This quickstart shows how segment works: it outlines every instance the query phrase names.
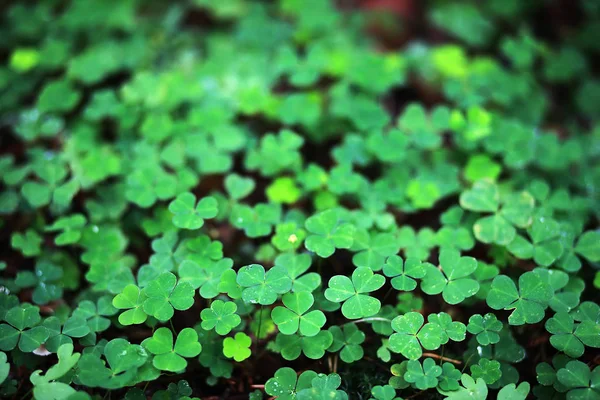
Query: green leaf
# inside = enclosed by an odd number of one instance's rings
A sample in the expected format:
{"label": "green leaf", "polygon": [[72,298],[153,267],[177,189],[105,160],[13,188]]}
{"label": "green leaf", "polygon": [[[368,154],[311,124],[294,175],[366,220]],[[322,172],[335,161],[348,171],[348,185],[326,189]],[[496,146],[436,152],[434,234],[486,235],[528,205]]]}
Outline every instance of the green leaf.
{"label": "green leaf", "polygon": [[202,322],[201,325],[203,329],[208,330],[214,329],[220,335],[226,335],[234,328],[238,326],[241,322],[240,316],[236,314],[237,306],[234,302],[225,302],[221,300],[216,300],[211,303],[210,308],[203,309],[201,313]]}
{"label": "green leaf", "polygon": [[438,324],[427,323],[423,326],[424,320],[422,315],[416,312],[410,312],[395,318],[392,322],[392,327],[396,333],[391,335],[389,341],[389,349],[397,353],[401,353],[405,357],[411,360],[415,360],[421,357],[423,348],[430,350],[435,350],[441,346],[444,336],[444,332]]}
{"label": "green leaf", "polygon": [[426,358],[423,362],[423,364],[416,360],[412,360],[408,361],[406,374],[404,374],[404,378],[407,382],[412,383],[420,390],[425,390],[436,387],[438,384],[438,378],[442,373],[442,367],[436,365],[435,361],[430,358]]}
{"label": "green leaf", "polygon": [[228,337],[224,339],[223,346],[223,354],[229,358],[233,358],[236,362],[240,362],[250,357],[251,353],[250,347],[251,343],[251,338],[243,332],[237,332],[234,338]]}
{"label": "green leaf", "polygon": [[493,360],[489,360],[485,358],[480,359],[478,364],[471,365],[470,369],[472,378],[477,379],[481,378],[489,385],[493,384],[500,379],[502,375],[500,362]]}
{"label": "green leaf", "polygon": [[288,292],[291,288],[291,280],[283,267],[275,266],[265,273],[264,267],[258,264],[253,264],[243,267],[238,271],[237,282],[240,286],[244,288],[242,292],[242,299],[246,302],[255,304],[268,305],[273,304],[277,299],[278,294],[282,294]]}
{"label": "green leaf", "polygon": [[188,282],[177,282],[175,275],[169,272],[165,272],[149,283],[142,291],[147,297],[143,304],[143,309],[144,313],[151,315],[161,321],[165,321],[170,320],[174,313],[174,309],[181,310],[187,310],[194,304],[194,289]]}
{"label": "green leaf", "polygon": [[509,317],[509,325],[515,325],[532,324],[541,321],[544,316],[544,312],[547,307],[549,302],[553,295],[553,291],[549,284],[544,282],[533,272],[525,272],[519,278],[519,290],[511,278],[504,275],[500,275],[494,278],[487,300],[487,305],[496,310],[502,309],[509,310],[514,310]]}
{"label": "green leaf", "polygon": [[336,248],[348,249],[352,246],[356,227],[351,224],[342,222],[338,215],[338,210],[328,210],[316,214],[310,217],[306,221],[305,226],[309,234],[306,239],[305,244],[307,249],[314,252],[322,258],[327,258],[334,254]]}
{"label": "green leaf", "polygon": [[251,178],[246,178],[234,173],[235,174],[230,174],[225,178],[224,185],[228,193],[230,198],[235,201],[241,200],[251,194],[255,187],[255,181]]}
{"label": "green leaf", "polygon": [[125,287],[120,294],[116,295],[112,302],[113,306],[118,309],[123,309],[127,310],[120,314],[118,320],[122,325],[126,325],[140,324],[146,321],[148,315],[144,312],[143,305],[147,297],[145,292],[141,291],[136,285],[130,284]]}
{"label": "green leaf", "polygon": [[370,268],[365,267],[361,267],[354,270],[352,274],[352,280],[345,276],[335,276],[331,278],[325,291],[325,296],[328,300],[338,303],[343,302],[342,308],[342,312],[347,319],[357,319],[375,315],[382,306],[379,300],[365,294],[375,291],[382,287],[385,283],[385,279],[382,275],[374,274]]}
{"label": "green leaf", "polygon": [[589,231],[582,234],[579,238],[575,247],[575,251],[592,262],[596,262],[600,261],[600,232],[596,231]]}
{"label": "green leaf", "polygon": [[447,396],[446,399],[453,400],[486,400],[488,393],[488,389],[486,384],[484,380],[480,378],[475,380],[467,374],[462,374],[461,380],[462,386],[458,390],[449,392],[443,392],[443,394]]}
{"label": "green leaf", "polygon": [[391,278],[390,283],[396,290],[411,291],[415,289],[417,285],[416,279],[420,279],[426,276],[426,270],[421,261],[415,258],[407,258],[405,263],[400,256],[392,255],[386,261],[383,267],[383,272],[385,276]]}
{"label": "green leaf", "polygon": [[156,330],[152,337],[146,339],[142,342],[142,346],[155,356],[153,359],[153,364],[157,369],[166,371],[177,372],[186,368],[187,364],[186,358],[196,357],[201,352],[202,347],[198,340],[198,336],[195,330],[191,328],[184,328],[178,335],[174,345],[173,342],[173,335],[170,329],[162,327]]}
{"label": "green leaf", "polygon": [[5,381],[9,374],[10,370],[10,365],[7,361],[7,357],[5,353],[4,352],[0,352],[0,384],[1,384]]}
{"label": "green leaf", "polygon": [[214,197],[205,197],[201,199],[196,204],[196,198],[191,192],[186,192],[178,195],[169,205],[169,210],[173,215],[173,224],[178,228],[194,230],[203,227],[205,219],[214,218],[218,212],[218,203]]}
{"label": "green leaf", "polygon": [[471,257],[461,257],[459,251],[452,249],[442,249],[439,257],[440,267],[439,269],[430,264],[426,264],[426,274],[422,281],[421,287],[424,292],[431,295],[441,293],[445,301],[450,304],[459,304],[467,298],[476,294],[479,289],[479,283],[475,280],[468,277],[477,269],[477,261]]}
{"label": "green leaf", "polygon": [[527,382],[523,382],[517,386],[513,383],[505,386],[499,391],[498,396],[498,400],[525,400],[529,394],[530,388],[530,384]]}
{"label": "green leaf", "polygon": [[459,201],[462,208],[473,211],[480,212],[494,212],[498,211],[500,199],[497,185],[490,181],[484,180],[480,180],[473,184],[472,188],[461,193]]}
{"label": "green leaf", "polygon": [[479,344],[483,346],[500,342],[500,337],[498,333],[502,330],[503,325],[493,313],[487,313],[484,317],[479,314],[472,315],[469,319],[467,327],[468,332],[476,335],[476,339]]}
{"label": "green leaf", "polygon": [[340,351],[340,357],[343,362],[350,363],[362,359],[364,355],[364,351],[361,345],[365,340],[366,336],[363,332],[359,330],[356,324],[348,324],[343,326],[343,329],[337,326],[333,326],[329,328],[329,332],[331,332],[333,339],[332,345],[328,348],[328,351],[333,352]]}
{"label": "green leaf", "polygon": [[312,294],[308,292],[296,292],[286,294],[281,298],[285,307],[275,307],[271,314],[273,321],[278,327],[280,332],[287,335],[295,334],[298,330],[304,336],[315,336],[326,322],[326,318],[323,312],[319,310],[315,310],[307,312],[314,304],[314,298]]}
{"label": "green leaf", "polygon": [[265,392],[270,395],[276,397],[281,400],[292,400],[296,399],[296,393],[304,389],[312,387],[312,379],[318,375],[313,371],[304,371],[298,377],[294,370],[288,367],[284,367],[279,369],[275,372],[274,377],[266,381],[265,388]]}

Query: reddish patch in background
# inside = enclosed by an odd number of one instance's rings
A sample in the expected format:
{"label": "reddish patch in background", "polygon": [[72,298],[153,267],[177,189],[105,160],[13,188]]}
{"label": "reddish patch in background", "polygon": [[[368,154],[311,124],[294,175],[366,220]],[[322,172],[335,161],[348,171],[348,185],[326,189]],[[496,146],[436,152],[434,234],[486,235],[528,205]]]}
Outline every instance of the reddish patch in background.
{"label": "reddish patch in background", "polygon": [[407,18],[411,17],[417,12],[417,8],[414,0],[359,0],[359,5],[363,8],[372,10],[387,11],[402,17]]}

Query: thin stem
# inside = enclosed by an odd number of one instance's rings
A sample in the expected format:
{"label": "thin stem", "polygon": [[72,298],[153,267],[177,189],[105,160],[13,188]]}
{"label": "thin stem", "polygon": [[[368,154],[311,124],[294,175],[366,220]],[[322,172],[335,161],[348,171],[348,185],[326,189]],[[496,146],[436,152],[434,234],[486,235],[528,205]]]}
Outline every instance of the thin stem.
{"label": "thin stem", "polygon": [[441,351],[440,364],[441,365],[444,358],[444,355],[445,345],[442,345]]}
{"label": "thin stem", "polygon": [[23,397],[21,399],[23,400],[29,398],[29,396],[32,392],[33,388],[31,388],[31,389],[27,391]]}
{"label": "thin stem", "polygon": [[172,319],[169,320],[170,324],[170,325],[174,335],[176,334],[176,331],[173,324]]}
{"label": "thin stem", "polygon": [[342,325],[348,325],[353,323],[370,322],[378,322],[376,321],[383,322],[391,322],[391,320],[386,318],[380,317],[370,317],[366,318],[360,319],[354,321],[350,321]]}
{"label": "thin stem", "polygon": [[463,363],[462,362],[458,360],[447,357],[442,356],[444,355],[440,355],[433,353],[424,353],[423,352],[422,357],[429,357],[443,361],[451,362],[451,363],[459,365]]}
{"label": "thin stem", "polygon": [[261,328],[262,322],[263,306],[261,303],[261,307],[259,311],[259,320],[257,330],[255,335],[256,339],[257,346],[260,339]]}
{"label": "thin stem", "polygon": [[392,292],[394,288],[392,287],[390,287],[384,296],[381,302],[383,303]]}
{"label": "thin stem", "polygon": [[462,370],[461,369],[461,373],[464,372],[464,371],[467,367],[468,366],[471,359],[475,354],[474,352],[466,361],[464,366]]}

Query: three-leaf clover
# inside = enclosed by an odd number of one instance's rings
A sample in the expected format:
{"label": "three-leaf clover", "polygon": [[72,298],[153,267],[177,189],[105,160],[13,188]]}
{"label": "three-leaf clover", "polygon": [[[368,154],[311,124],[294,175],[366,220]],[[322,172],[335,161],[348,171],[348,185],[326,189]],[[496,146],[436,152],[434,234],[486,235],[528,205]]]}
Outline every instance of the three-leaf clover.
{"label": "three-leaf clover", "polygon": [[513,240],[516,234],[516,227],[527,228],[532,222],[532,213],[535,201],[533,197],[527,192],[516,193],[504,199],[502,208],[500,205],[500,192],[497,184],[487,180],[481,180],[474,183],[471,189],[464,191],[459,200],[462,208],[477,212],[488,212],[494,214],[478,219],[473,226],[473,231],[477,239],[484,243],[493,243],[506,246]]}
{"label": "three-leaf clover", "polygon": [[493,313],[487,313],[484,317],[479,314],[472,315],[469,319],[467,327],[468,332],[475,335],[478,343],[483,346],[498,343],[500,339],[499,333],[502,329],[503,325]]}
{"label": "three-leaf clover", "polygon": [[525,400],[529,394],[530,388],[530,384],[527,382],[522,382],[517,387],[515,383],[509,384],[505,386],[499,391],[498,396],[498,400]]}
{"label": "three-leaf clover", "polygon": [[143,291],[134,284],[130,284],[123,288],[120,294],[116,295],[112,302],[113,306],[118,309],[124,309],[126,310],[119,315],[118,320],[123,325],[127,325],[140,324],[146,321],[147,315],[143,308],[143,305],[147,297],[144,291]]}
{"label": "three-leaf clover", "polygon": [[278,306],[274,308],[271,314],[273,321],[278,327],[280,332],[286,335],[290,335],[299,331],[303,336],[316,336],[326,321],[325,314],[319,310],[307,311],[314,305],[314,297],[310,292],[300,291],[301,292],[288,293],[283,296],[282,300],[285,307]]}
{"label": "three-leaf clover", "polygon": [[326,351],[331,345],[333,341],[333,335],[327,330],[322,330],[314,336],[308,337],[296,334],[290,335],[278,334],[276,338],[276,345],[284,359],[289,360],[294,360],[302,353],[311,359],[318,359],[322,358]]}
{"label": "three-leaf clover", "polygon": [[201,327],[206,330],[210,330],[214,328],[219,335],[226,335],[234,328],[238,326],[241,322],[240,315],[236,314],[237,306],[234,302],[229,301],[225,302],[221,300],[216,300],[211,303],[210,308],[205,308],[201,313],[202,322]]}
{"label": "three-leaf clover", "polygon": [[446,400],[463,400],[467,399],[476,400],[483,400],[487,399],[488,391],[488,386],[482,378],[475,379],[463,372],[461,379],[462,386],[459,386],[458,390],[446,391],[441,391],[442,394],[446,396]]}
{"label": "three-leaf clover", "polygon": [[303,372],[298,376],[294,370],[288,367],[284,367],[277,370],[272,378],[268,379],[265,385],[265,392],[270,395],[276,397],[281,400],[295,400],[298,392],[304,389],[312,387],[312,379],[316,377],[318,373],[308,370]]}
{"label": "three-leaf clover", "polygon": [[173,223],[176,227],[180,228],[193,230],[201,228],[204,224],[204,219],[214,218],[218,212],[218,205],[217,200],[213,197],[205,197],[201,199],[196,203],[196,197],[191,192],[185,192],[178,195],[169,205],[169,210],[173,215]]}
{"label": "three-leaf clover", "polygon": [[493,279],[491,288],[486,301],[491,308],[497,310],[503,309],[508,310],[514,310],[511,314],[508,319],[510,325],[522,325],[526,323],[531,324],[536,323],[542,320],[544,316],[544,312],[547,307],[549,302],[553,295],[553,291],[550,285],[546,283],[534,272],[525,272],[518,279],[519,286],[518,290],[513,280],[509,277],[505,275],[500,275]]}
{"label": "three-leaf clover", "polygon": [[316,272],[304,273],[310,268],[312,261],[309,254],[303,254],[285,253],[278,256],[275,260],[275,266],[280,266],[285,268],[292,282],[292,292],[299,291],[306,291],[313,292],[321,283],[321,276]]}
{"label": "three-leaf clover", "polygon": [[297,400],[348,400],[348,397],[346,393],[337,389],[341,384],[341,377],[337,374],[334,373],[329,375],[320,374],[312,379],[311,384],[311,388],[307,388],[299,391],[296,397]]}
{"label": "three-leaf clover", "polygon": [[325,291],[325,296],[327,300],[338,303],[343,302],[342,309],[342,314],[349,319],[357,319],[375,315],[382,306],[379,300],[366,294],[380,289],[385,284],[385,279],[382,275],[374,274],[370,268],[366,267],[361,267],[354,270],[352,274],[352,279],[342,275],[338,275],[333,277],[329,280],[328,287]]}
{"label": "three-leaf clover", "polygon": [[60,281],[63,276],[63,269],[47,261],[42,260],[35,264],[34,271],[22,271],[18,272],[14,283],[20,288],[34,288],[32,295],[33,302],[40,305],[46,304],[51,301],[58,299],[62,296],[63,292]]}
{"label": "three-leaf clover", "polygon": [[440,347],[443,341],[444,333],[438,324],[431,323],[427,323],[423,326],[424,318],[420,313],[414,312],[410,312],[395,318],[392,322],[392,327],[395,333],[390,336],[389,343],[390,350],[401,354],[408,359],[415,360],[421,357],[423,348],[429,350],[434,350]]}
{"label": "three-leaf clover", "polygon": [[551,218],[544,216],[540,216],[535,218],[528,232],[532,242],[531,243],[518,234],[508,246],[508,250],[519,258],[524,259],[532,258],[537,264],[545,267],[549,266],[559,259],[563,253],[563,246],[561,243],[561,228],[558,222]]}
{"label": "three-leaf clover", "polygon": [[195,357],[200,354],[202,347],[199,341],[197,332],[191,328],[185,328],[178,334],[174,345],[173,340],[173,334],[169,328],[163,327],[158,329],[154,332],[153,336],[142,341],[141,345],[151,353],[155,355],[152,361],[153,366],[159,370],[175,372],[185,369],[187,365],[185,358],[190,358]]}
{"label": "three-leaf clover", "polygon": [[417,285],[416,279],[422,279],[426,274],[426,270],[421,261],[416,258],[409,257],[404,262],[401,257],[396,255],[391,255],[386,261],[383,267],[383,272],[385,276],[391,278],[390,282],[393,288],[403,291],[411,291],[415,289]]}
{"label": "three-leaf clover", "polygon": [[56,317],[50,317],[44,320],[43,325],[47,330],[49,334],[48,338],[44,346],[48,351],[55,352],[64,344],[72,344],[73,342],[72,338],[80,338],[84,337],[90,333],[90,327],[86,324],[86,320],[77,316],[70,316],[62,325],[60,320]]}
{"label": "three-leaf clover", "polygon": [[225,338],[223,342],[223,353],[226,357],[231,358],[238,362],[240,362],[250,357],[251,353],[250,347],[251,343],[251,338],[243,332],[237,332],[234,338],[230,337]]}
{"label": "three-leaf clover", "polygon": [[57,219],[53,224],[45,228],[45,230],[53,232],[58,231],[63,231],[55,238],[55,242],[58,246],[62,246],[75,243],[82,237],[82,230],[86,223],[86,218],[81,214],[75,214],[70,216]]}
{"label": "three-leaf clover", "polygon": [[165,321],[170,320],[174,313],[174,309],[181,310],[187,310],[194,304],[194,289],[188,282],[177,282],[175,275],[169,272],[165,272],[160,275],[149,283],[143,290],[147,298],[144,302],[143,309],[146,314],[151,315],[160,321]]}
{"label": "three-leaf clover", "polygon": [[366,336],[354,323],[350,324],[345,324],[342,329],[338,326],[331,326],[328,331],[332,333],[333,341],[331,345],[327,351],[334,352],[340,351],[340,357],[344,362],[349,363],[362,359],[364,355],[364,351],[361,345],[365,340]]}
{"label": "three-leaf clover", "polygon": [[493,384],[500,379],[502,375],[501,366],[500,362],[494,360],[490,360],[485,358],[481,358],[477,364],[473,364],[470,368],[471,372],[471,376],[475,379],[481,378],[489,385]]}
{"label": "three-leaf clover", "polygon": [[471,257],[461,257],[459,251],[454,249],[442,249],[439,256],[439,261],[440,265],[438,269],[430,263],[425,264],[426,274],[421,283],[421,287],[424,292],[431,295],[442,293],[443,299],[450,304],[456,304],[460,303],[467,298],[476,294],[479,289],[479,283],[475,280],[469,277],[477,268],[477,261]]}
{"label": "three-leaf clover", "polygon": [[558,312],[546,322],[545,326],[547,331],[553,335],[550,338],[550,342],[557,350],[562,351],[569,356],[575,358],[580,357],[585,351],[584,345],[596,348],[600,348],[600,325],[599,321],[585,320],[576,325],[573,317],[565,312]]}
{"label": "three-leaf clover", "polygon": [[436,387],[438,384],[438,378],[442,373],[442,367],[436,365],[435,361],[430,358],[426,358],[422,364],[417,360],[408,360],[407,369],[404,375],[404,379],[406,382],[413,383],[419,390],[425,390]]}
{"label": "three-leaf clover", "polygon": [[183,261],[178,268],[179,281],[189,283],[195,289],[200,288],[199,293],[202,298],[214,298],[220,293],[219,284],[221,283],[223,274],[232,268],[233,264],[233,260],[229,258],[222,258],[217,261],[207,260],[201,265],[188,259]]}
{"label": "three-leaf clover", "polygon": [[246,302],[255,304],[268,305],[273,304],[277,299],[278,295],[288,292],[291,288],[292,283],[284,267],[274,266],[265,273],[264,267],[258,264],[252,264],[239,269],[237,276],[237,283],[244,288],[242,292],[242,299]]}
{"label": "three-leaf clover", "polygon": [[444,312],[441,312],[436,314],[433,313],[429,314],[427,319],[429,323],[435,324],[439,326],[442,332],[442,344],[446,344],[451,338],[454,341],[463,341],[466,336],[466,326],[462,322],[456,321],[452,321],[452,317],[448,314]]}
{"label": "three-leaf clover", "polygon": [[336,248],[348,249],[353,245],[355,230],[355,226],[340,219],[338,210],[330,209],[316,214],[308,218],[304,224],[309,234],[304,242],[307,249],[314,252],[319,256],[323,258],[327,258],[334,254]]}
{"label": "three-leaf clover", "polygon": [[39,308],[30,304],[24,303],[8,309],[3,319],[9,324],[0,324],[0,350],[6,351],[14,349],[18,345],[19,349],[26,353],[32,352],[36,349],[48,339],[49,333],[48,329],[44,326],[38,325],[41,321]]}
{"label": "three-leaf clover", "polygon": [[592,372],[585,363],[575,360],[567,363],[565,367],[558,370],[556,375],[558,382],[568,389],[567,399],[596,399],[600,397],[600,367],[596,367]]}
{"label": "three-leaf clover", "polygon": [[398,253],[400,247],[397,238],[392,233],[380,233],[370,234],[366,229],[361,229],[356,231],[351,251],[357,251],[352,260],[355,267],[368,267],[375,271],[379,271],[384,265],[385,259]]}

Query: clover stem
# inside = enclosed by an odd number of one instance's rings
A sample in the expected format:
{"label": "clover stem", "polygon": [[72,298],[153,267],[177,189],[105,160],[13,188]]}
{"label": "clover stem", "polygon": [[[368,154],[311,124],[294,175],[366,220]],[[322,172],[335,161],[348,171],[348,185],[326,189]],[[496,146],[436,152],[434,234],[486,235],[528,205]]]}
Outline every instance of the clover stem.
{"label": "clover stem", "polygon": [[172,319],[169,320],[171,328],[173,332],[173,334],[176,334],[176,331],[173,324]]}
{"label": "clover stem", "polygon": [[370,322],[377,322],[375,321],[384,322],[391,322],[391,320],[386,318],[380,317],[370,317],[366,318],[360,319],[354,321],[350,321],[342,325],[343,326],[348,325],[353,323]]}
{"label": "clover stem", "polygon": [[33,388],[31,388],[31,389],[26,392],[28,393],[24,393],[26,394],[20,399],[24,400],[22,399],[28,399],[29,397],[29,396],[33,390]]}
{"label": "clover stem", "polygon": [[394,288],[392,287],[390,287],[384,296],[382,300],[382,304],[385,301]]}
{"label": "clover stem", "polygon": [[261,329],[262,321],[263,306],[262,303],[259,312],[259,320],[257,330],[255,335],[256,337],[256,345],[258,348],[258,344],[260,337],[259,337]]}
{"label": "clover stem", "polygon": [[422,357],[429,357],[440,360],[441,361],[445,361],[450,362],[454,364],[462,364],[462,362],[458,360],[442,356],[444,355],[438,355],[434,353],[427,353],[427,352],[422,354]]}
{"label": "clover stem", "polygon": [[467,367],[468,366],[471,359],[474,355],[476,353],[473,353],[466,361],[464,366],[462,370],[461,371],[462,374]]}

